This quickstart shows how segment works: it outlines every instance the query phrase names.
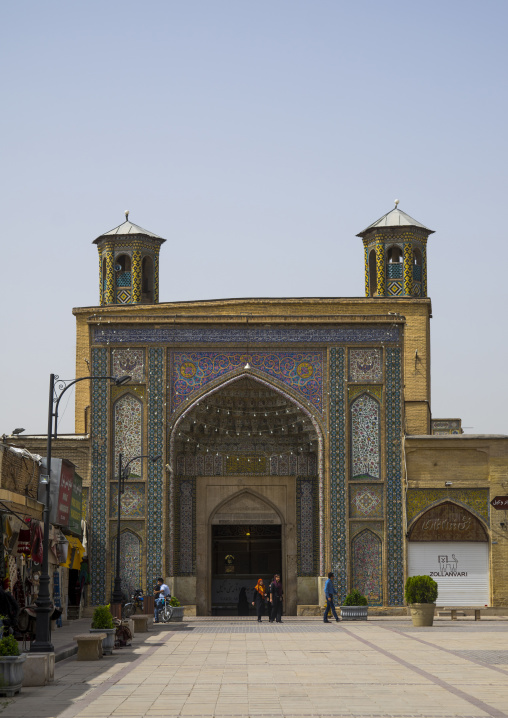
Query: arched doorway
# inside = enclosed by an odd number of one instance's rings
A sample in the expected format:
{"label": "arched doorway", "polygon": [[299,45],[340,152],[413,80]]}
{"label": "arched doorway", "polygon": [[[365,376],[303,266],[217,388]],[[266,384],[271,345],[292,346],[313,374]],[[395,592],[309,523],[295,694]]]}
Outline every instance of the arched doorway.
{"label": "arched doorway", "polygon": [[169,553],[169,575],[174,577],[175,592],[186,592],[186,602],[195,603],[198,615],[217,613],[237,613],[240,588],[246,587],[249,595],[258,577],[268,578],[275,572],[281,572],[286,594],[286,613],[296,613],[299,577],[319,576],[320,537],[319,532],[320,492],[321,486],[319,467],[321,441],[312,418],[306,410],[284,392],[253,375],[240,375],[227,381],[194,403],[175,424],[171,438],[172,456],[170,523],[174,528]]}
{"label": "arched doorway", "polygon": [[479,518],[462,506],[450,501],[445,501],[430,508],[417,518],[409,528],[408,565],[408,575],[430,575],[438,584],[437,606],[482,606],[490,604],[489,577],[489,542],[487,530]]}

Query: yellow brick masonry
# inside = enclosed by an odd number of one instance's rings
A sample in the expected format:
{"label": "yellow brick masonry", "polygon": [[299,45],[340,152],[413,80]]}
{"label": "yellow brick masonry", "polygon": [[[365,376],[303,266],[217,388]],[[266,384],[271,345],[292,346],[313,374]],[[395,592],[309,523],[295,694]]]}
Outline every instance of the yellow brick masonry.
{"label": "yellow brick masonry", "polygon": [[[406,431],[413,434],[428,433],[430,429],[430,371],[429,326],[431,311],[430,299],[392,298],[361,298],[233,299],[170,303],[154,305],[116,305],[104,307],[77,308],[73,310],[77,322],[76,375],[81,377],[88,372],[91,346],[91,330],[99,324],[119,326],[127,324],[222,324],[254,323],[271,324],[299,324],[330,323],[341,324],[402,323],[404,327],[404,355]],[[90,384],[82,381],[76,388],[76,432],[81,433],[89,430]]]}
{"label": "yellow brick masonry", "polygon": [[[406,437],[406,453],[408,489],[437,488],[444,488],[447,481],[452,482],[453,489],[489,488],[490,500],[497,495],[508,495],[508,437],[493,435],[479,436],[466,434],[454,436]],[[491,508],[490,535],[491,543],[490,548],[491,606],[508,606],[508,527],[508,512]]]}

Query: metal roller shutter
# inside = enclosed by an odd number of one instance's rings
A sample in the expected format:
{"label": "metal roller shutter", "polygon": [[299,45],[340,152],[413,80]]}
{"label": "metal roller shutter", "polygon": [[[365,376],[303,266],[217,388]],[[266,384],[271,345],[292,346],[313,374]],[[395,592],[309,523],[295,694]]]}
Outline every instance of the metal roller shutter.
{"label": "metal roller shutter", "polygon": [[408,576],[429,575],[438,583],[439,591],[437,601],[437,606],[482,606],[489,605],[489,583],[488,542],[410,542],[408,552]]}

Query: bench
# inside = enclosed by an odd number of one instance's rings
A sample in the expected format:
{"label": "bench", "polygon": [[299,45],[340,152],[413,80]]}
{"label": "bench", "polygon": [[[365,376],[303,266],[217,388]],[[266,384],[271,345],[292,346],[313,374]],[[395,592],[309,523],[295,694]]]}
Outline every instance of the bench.
{"label": "bench", "polygon": [[450,614],[451,620],[457,620],[457,616],[466,616],[466,610],[470,610],[474,611],[474,620],[476,621],[481,620],[481,609],[477,608],[469,609],[460,609],[453,608],[446,610],[442,611],[438,611],[438,616],[442,616]]}
{"label": "bench", "polygon": [[79,634],[73,637],[73,640],[77,641],[78,647],[77,657],[76,660],[81,661],[85,661],[98,660],[103,658],[102,642],[107,634],[100,632],[102,633],[84,634]]}
{"label": "bench", "polygon": [[135,634],[139,633],[148,632],[148,621],[152,616],[145,614],[132,614],[130,617],[134,624],[134,632]]}

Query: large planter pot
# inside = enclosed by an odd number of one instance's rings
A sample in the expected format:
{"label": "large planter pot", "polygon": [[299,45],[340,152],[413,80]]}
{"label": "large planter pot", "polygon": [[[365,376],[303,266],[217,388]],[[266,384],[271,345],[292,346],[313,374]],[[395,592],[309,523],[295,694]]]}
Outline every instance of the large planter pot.
{"label": "large planter pot", "polygon": [[23,681],[23,665],[26,660],[26,653],[18,656],[4,656],[0,657],[0,695],[12,697],[20,691]]}
{"label": "large planter pot", "polygon": [[368,606],[340,606],[342,620],[368,620]]}
{"label": "large planter pot", "polygon": [[171,621],[177,621],[181,622],[183,620],[184,612],[184,606],[174,606],[172,612]]}
{"label": "large planter pot", "polygon": [[107,638],[103,639],[102,645],[103,655],[112,655],[113,650],[115,645],[115,640],[116,628],[110,629],[94,629],[92,628],[88,630],[91,633],[106,633],[106,637]]}
{"label": "large planter pot", "polygon": [[419,627],[432,626],[434,617],[435,608],[436,604],[432,603],[417,603],[410,605],[410,609],[413,625]]}

